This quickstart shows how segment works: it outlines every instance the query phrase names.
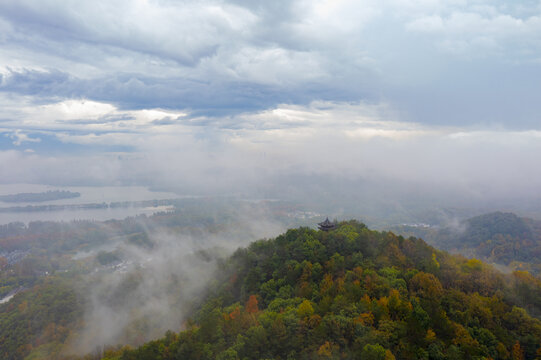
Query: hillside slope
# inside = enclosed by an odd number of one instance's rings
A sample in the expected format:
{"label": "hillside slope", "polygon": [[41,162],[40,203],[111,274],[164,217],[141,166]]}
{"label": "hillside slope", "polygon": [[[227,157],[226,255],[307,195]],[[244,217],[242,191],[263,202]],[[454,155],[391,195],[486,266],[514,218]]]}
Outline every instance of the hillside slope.
{"label": "hillside slope", "polygon": [[416,238],[405,239],[392,233],[372,231],[356,221],[342,222],[338,229],[327,233],[306,228],[290,230],[275,239],[257,241],[245,249],[239,249],[221,268],[204,304],[181,333],[168,332],[165,338],[148,343],[136,349],[106,349],[102,359],[341,359],[535,359],[541,357],[541,322],[518,305],[528,305],[530,313],[541,313],[541,283],[527,273],[518,272],[510,276],[504,276],[478,260],[469,260],[439,251]]}
{"label": "hillside slope", "polygon": [[417,236],[422,238],[432,245],[442,249],[480,259],[489,262],[508,266],[515,270],[527,270],[535,274],[541,274],[541,222],[526,218],[519,217],[513,213],[495,212],[474,217],[466,220],[457,225],[438,228],[428,228],[405,226],[400,226],[392,229],[400,234]]}

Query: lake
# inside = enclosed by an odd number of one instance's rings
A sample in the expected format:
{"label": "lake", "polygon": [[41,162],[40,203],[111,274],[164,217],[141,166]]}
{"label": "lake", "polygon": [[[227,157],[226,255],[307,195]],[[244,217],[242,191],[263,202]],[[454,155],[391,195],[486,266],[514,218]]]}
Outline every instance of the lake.
{"label": "lake", "polygon": [[[170,192],[156,192],[141,186],[109,186],[95,187],[73,186],[53,186],[34,184],[1,184],[0,189],[0,195],[5,195],[23,193],[37,193],[55,190],[62,190],[81,193],[81,197],[39,202],[6,202],[0,201],[0,208],[48,205],[73,205],[110,203],[115,202],[130,202],[186,198]],[[101,221],[111,219],[122,219],[129,216],[133,216],[142,214],[151,215],[156,212],[173,210],[174,206],[132,206],[126,207],[87,209],[75,209],[51,211],[24,211],[0,212],[0,225],[18,221],[25,223],[33,221],[56,221],[89,220]]]}

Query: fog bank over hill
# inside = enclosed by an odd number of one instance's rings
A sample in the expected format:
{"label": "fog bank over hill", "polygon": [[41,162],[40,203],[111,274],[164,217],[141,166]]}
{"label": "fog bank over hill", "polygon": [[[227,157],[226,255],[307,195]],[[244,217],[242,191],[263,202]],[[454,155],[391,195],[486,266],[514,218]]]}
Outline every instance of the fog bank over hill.
{"label": "fog bank over hill", "polygon": [[[128,236],[122,236],[107,245],[120,258],[88,277],[88,283],[79,291],[86,299],[84,325],[79,334],[69,343],[66,353],[84,354],[93,351],[95,347],[110,344],[135,344],[162,336],[167,329],[177,331],[184,327],[184,322],[214,278],[217,264],[239,247],[246,246],[256,239],[275,236],[286,229],[284,225],[264,215],[266,210],[239,206],[236,211],[226,214],[220,213],[214,224],[205,227],[195,221],[188,227],[167,227],[148,218],[139,223],[145,232]],[[95,255],[95,251],[84,255],[88,257]]]}
{"label": "fog bank over hill", "polygon": [[[320,250],[321,257],[310,259],[339,283],[337,270],[342,256],[353,273],[346,283],[355,284],[365,268],[390,287],[383,292],[368,278],[369,301],[357,309],[355,316],[377,311],[369,303],[386,303],[391,290],[414,291],[403,310],[416,310],[415,288],[422,283],[438,285],[438,269],[454,269],[441,280],[459,288],[472,283],[472,305],[489,282],[476,274],[485,268],[480,262],[450,257],[409,238],[404,240],[387,231],[372,236],[366,228],[441,235],[440,229],[450,229],[449,240],[457,239],[454,229],[465,229],[469,218],[496,211],[541,220],[541,1],[478,0],[474,1],[332,0],[249,1],[241,0],[148,0],[132,1],[0,0],[0,194],[25,202],[0,202],[0,300],[17,293],[0,307],[9,314],[0,321],[0,357],[16,360],[70,352],[82,354],[107,344],[138,344],[161,335],[166,329],[180,330],[207,286],[216,289],[214,270],[236,249],[264,237],[273,237],[293,226],[314,240],[298,237],[296,250],[280,244],[271,266],[298,273],[294,276],[260,272],[246,277],[248,282],[293,280],[283,299],[298,295],[330,307],[323,293],[292,294],[301,267],[283,265],[294,256],[299,265]],[[504,231],[471,244],[484,256],[515,269],[513,262],[539,258],[537,237],[522,239]],[[447,346],[477,336],[496,345],[496,339],[460,320],[441,329],[432,327],[406,334],[437,350],[430,357],[443,358],[433,340],[446,332]],[[310,230],[327,217],[332,220],[359,219],[342,223],[340,236]],[[53,198],[36,204],[35,194],[50,191],[80,192],[78,197]],[[539,283],[525,276],[528,298],[541,310]],[[494,320],[524,324],[525,317],[511,308]],[[507,358],[517,336],[498,338],[501,358]],[[537,338],[519,339],[534,354],[541,332],[539,323]],[[312,344],[331,356],[332,339],[325,335],[325,343]],[[250,293],[237,284],[242,297],[231,297],[244,305]],[[417,312],[399,319],[405,324],[425,316]],[[412,282],[411,268],[431,274]],[[352,293],[344,308],[361,300],[360,293]],[[246,256],[245,270],[257,264]],[[265,256],[266,244],[252,254]],[[429,357],[412,350],[410,358]],[[227,355],[217,342],[216,354]],[[313,278],[314,290],[324,278]],[[369,244],[383,256],[364,249]],[[283,342],[269,331],[269,339]],[[280,358],[297,356],[287,351]],[[452,295],[460,307],[465,302]]]}

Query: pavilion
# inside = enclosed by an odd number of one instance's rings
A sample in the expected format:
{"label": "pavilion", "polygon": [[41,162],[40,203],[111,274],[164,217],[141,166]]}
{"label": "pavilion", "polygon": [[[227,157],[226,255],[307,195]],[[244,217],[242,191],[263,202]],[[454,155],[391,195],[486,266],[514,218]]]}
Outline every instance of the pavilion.
{"label": "pavilion", "polygon": [[320,223],[318,223],[318,228],[323,231],[327,231],[334,230],[337,226],[336,222],[330,222],[327,216],[326,220]]}

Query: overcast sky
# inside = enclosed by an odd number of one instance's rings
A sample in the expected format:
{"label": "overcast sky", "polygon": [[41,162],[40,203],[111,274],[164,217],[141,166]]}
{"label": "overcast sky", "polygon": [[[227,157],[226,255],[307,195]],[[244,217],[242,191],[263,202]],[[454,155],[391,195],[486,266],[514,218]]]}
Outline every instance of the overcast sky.
{"label": "overcast sky", "polygon": [[0,182],[83,183],[152,183],[159,178],[174,182],[184,179],[207,187],[242,180],[261,181],[262,177],[277,173],[340,174],[351,177],[382,176],[418,181],[507,189],[514,187],[538,192],[541,185],[541,46],[541,1],[438,0],[218,1],[1,0],[0,11]]}

